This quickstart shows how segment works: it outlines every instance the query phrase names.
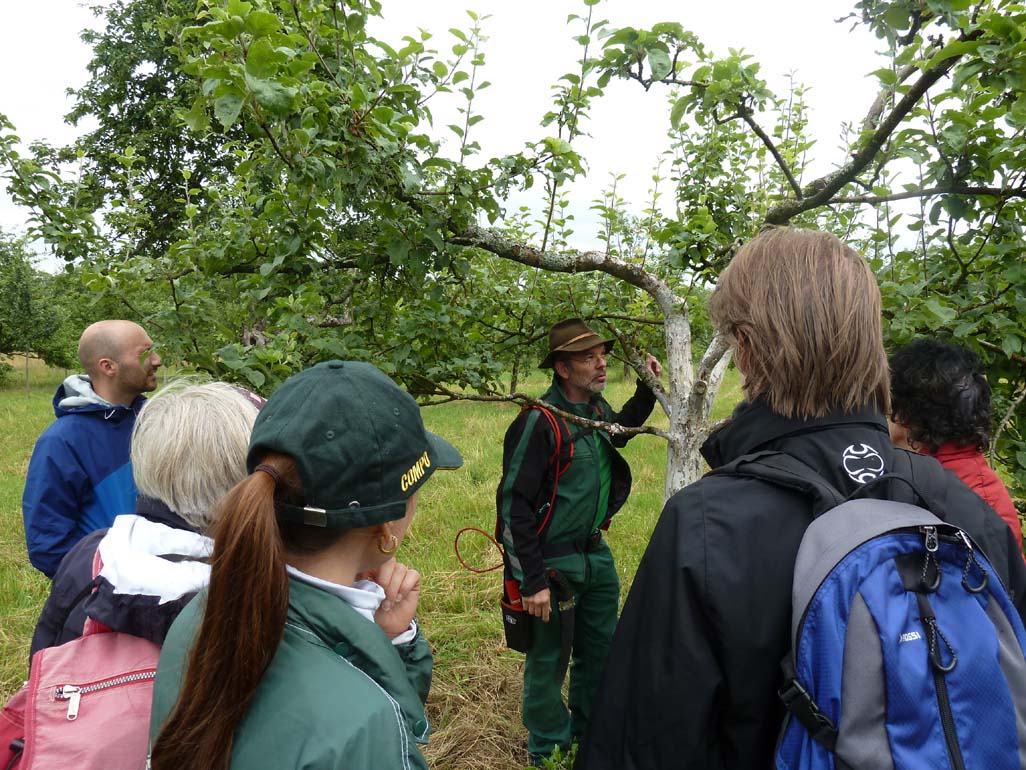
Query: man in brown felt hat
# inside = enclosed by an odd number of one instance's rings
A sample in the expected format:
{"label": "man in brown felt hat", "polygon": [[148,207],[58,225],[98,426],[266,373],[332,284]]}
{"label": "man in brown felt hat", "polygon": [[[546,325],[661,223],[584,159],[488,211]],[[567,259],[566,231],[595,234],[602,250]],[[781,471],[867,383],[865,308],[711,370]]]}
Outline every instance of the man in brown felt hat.
{"label": "man in brown felt hat", "polygon": [[[619,595],[619,581],[611,553],[601,534],[630,494],[631,470],[618,451],[630,437],[610,437],[606,432],[573,425],[549,410],[527,407],[513,421],[504,439],[503,475],[497,492],[498,528],[505,551],[505,602],[524,610],[532,639],[522,643],[526,656],[522,718],[529,732],[528,749],[536,762],[557,747],[564,751],[584,734],[616,620]],[[553,384],[541,399],[567,413],[633,427],[642,425],[653,410],[655,395],[642,380],[635,394],[617,414],[601,395],[606,385],[606,360],[615,340],[604,339],[577,317],[556,323],[549,332],[549,350],[539,367],[554,369]],[[568,704],[563,704],[561,688],[571,652],[573,657]],[[660,362],[648,354],[645,366],[657,379],[661,373]]]}

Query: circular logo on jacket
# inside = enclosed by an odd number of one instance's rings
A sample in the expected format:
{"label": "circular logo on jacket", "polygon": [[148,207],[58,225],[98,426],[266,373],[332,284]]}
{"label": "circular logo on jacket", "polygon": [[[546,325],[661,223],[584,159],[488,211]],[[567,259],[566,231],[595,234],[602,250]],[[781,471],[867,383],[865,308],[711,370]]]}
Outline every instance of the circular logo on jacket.
{"label": "circular logo on jacket", "polygon": [[875,449],[866,444],[853,445],[852,444],[845,449],[842,458],[842,464],[849,477],[859,483],[865,483],[882,475],[885,471],[883,458]]}

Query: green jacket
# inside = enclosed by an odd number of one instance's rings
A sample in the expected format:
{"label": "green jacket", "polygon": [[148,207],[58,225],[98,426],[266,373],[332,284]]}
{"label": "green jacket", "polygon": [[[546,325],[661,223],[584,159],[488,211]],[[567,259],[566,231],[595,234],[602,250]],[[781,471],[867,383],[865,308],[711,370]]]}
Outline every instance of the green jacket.
{"label": "green jacket", "polygon": [[[541,542],[537,533],[543,506],[551,496],[549,461],[555,447],[555,436],[548,422],[537,409],[525,409],[519,414],[507,431],[504,441],[503,474],[497,493],[498,528],[514,578],[519,581],[523,595],[531,595],[548,586]],[[623,447],[631,437],[612,438],[604,431],[584,431],[574,442],[574,455],[566,472],[559,481],[554,509],[545,537],[545,543],[558,543],[588,537],[599,525],[604,528],[630,495],[631,469],[615,447]],[[580,416],[634,427],[644,424],[655,405],[655,395],[640,381],[635,393],[618,414],[600,394],[587,403],[569,402],[555,377],[553,384],[541,399],[560,409]],[[600,494],[600,452],[609,452],[611,481],[605,512],[598,509]],[[579,433],[581,427],[569,424],[570,434]]]}
{"label": "green jacket", "polygon": [[[415,743],[427,743],[429,728],[423,706],[431,684],[432,657],[427,642],[419,633],[411,643],[396,646],[377,625],[362,617],[337,596],[290,578],[288,615],[283,639],[255,694],[247,714],[236,732],[231,765],[239,770],[350,770],[358,769],[391,770],[427,769],[427,764]],[[190,646],[202,619],[205,590],[185,608],[170,630],[161,653],[154,690],[151,724],[151,743],[175,704]]]}

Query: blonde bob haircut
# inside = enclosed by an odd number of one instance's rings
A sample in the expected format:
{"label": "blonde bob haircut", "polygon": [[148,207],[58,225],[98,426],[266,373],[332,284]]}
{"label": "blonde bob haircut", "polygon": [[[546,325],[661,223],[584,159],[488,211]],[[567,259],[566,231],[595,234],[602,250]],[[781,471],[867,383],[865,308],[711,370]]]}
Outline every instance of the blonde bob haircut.
{"label": "blonde bob haircut", "polygon": [[217,503],[236,484],[247,476],[246,462],[249,440],[258,409],[238,388],[223,382],[195,384],[183,381],[167,385],[147,401],[136,420],[131,437],[131,460],[134,479],[139,493],[159,500],[197,529],[204,532],[212,521]]}
{"label": "blonde bob haircut", "polygon": [[822,417],[832,411],[850,412],[861,407],[874,406],[888,415],[890,399],[888,362],[882,341],[880,292],[873,271],[859,254],[830,233],[784,228],[767,229],[741,248],[723,273],[709,301],[709,314],[716,329],[732,338],[745,381],[745,394],[750,400],[765,399],[772,410],[785,417],[803,419]]}

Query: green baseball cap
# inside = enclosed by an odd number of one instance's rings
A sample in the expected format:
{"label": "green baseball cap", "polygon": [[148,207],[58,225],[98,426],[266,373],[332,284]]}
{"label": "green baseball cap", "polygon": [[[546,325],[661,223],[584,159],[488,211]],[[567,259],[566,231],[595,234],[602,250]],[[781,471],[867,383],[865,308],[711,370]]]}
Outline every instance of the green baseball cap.
{"label": "green baseball cap", "polygon": [[289,378],[270,398],[254,424],[246,465],[251,474],[267,452],[283,453],[295,459],[302,483],[306,507],[276,502],[278,517],[310,525],[345,529],[372,526],[404,517],[406,502],[437,469],[458,469],[464,462],[458,451],[442,438],[425,430],[419,407],[413,398],[381,371],[368,363],[338,360],[320,363]]}

